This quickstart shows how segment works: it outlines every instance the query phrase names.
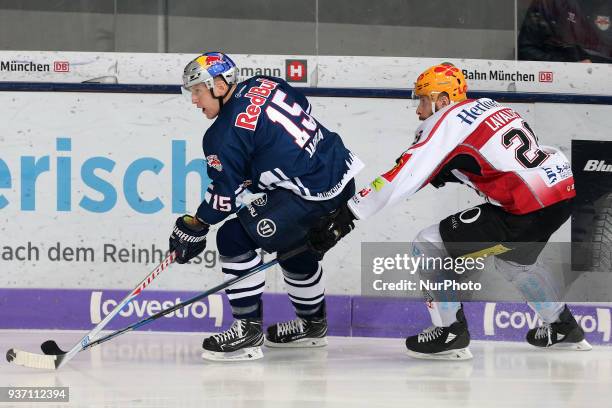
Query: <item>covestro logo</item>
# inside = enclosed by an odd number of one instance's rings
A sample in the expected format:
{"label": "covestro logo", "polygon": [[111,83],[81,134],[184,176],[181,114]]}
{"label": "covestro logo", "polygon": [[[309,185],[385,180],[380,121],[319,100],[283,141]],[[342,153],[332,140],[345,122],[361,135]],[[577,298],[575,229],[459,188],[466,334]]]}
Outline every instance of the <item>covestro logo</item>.
{"label": "covestro logo", "polygon": [[[223,304],[221,295],[217,294],[213,294],[206,298],[207,302],[203,301],[198,301],[191,304],[182,309],[177,310],[163,317],[167,319],[213,319],[215,327],[221,327],[223,320]],[[135,299],[127,305],[120,311],[119,316],[125,318],[136,318],[141,319],[149,317],[184,301],[179,297],[172,299]],[[90,299],[90,319],[92,324],[96,324],[102,321],[117,305],[120,301],[120,299],[101,291],[92,291]]]}
{"label": "covestro logo", "polygon": [[[502,305],[495,303],[488,303],[485,305],[483,326],[485,336],[501,336],[501,332],[505,330],[528,330],[539,326],[541,322],[535,312],[531,311],[512,310]],[[602,342],[610,342],[612,333],[611,322],[611,312],[610,308],[592,307],[582,314],[576,313],[573,315],[586,334],[598,334]]]}

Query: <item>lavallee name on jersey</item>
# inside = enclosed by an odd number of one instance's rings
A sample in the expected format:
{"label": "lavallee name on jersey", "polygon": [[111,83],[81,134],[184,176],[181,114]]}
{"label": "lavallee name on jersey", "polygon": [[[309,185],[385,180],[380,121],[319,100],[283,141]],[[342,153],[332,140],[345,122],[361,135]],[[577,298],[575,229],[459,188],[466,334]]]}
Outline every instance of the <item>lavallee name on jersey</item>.
{"label": "lavallee name on jersey", "polygon": [[241,128],[252,131],[255,131],[258,119],[261,112],[261,106],[265,103],[272,92],[279,84],[275,82],[264,78],[258,78],[257,81],[261,83],[261,85],[251,87],[243,97],[249,98],[250,102],[245,111],[237,115],[234,125]]}

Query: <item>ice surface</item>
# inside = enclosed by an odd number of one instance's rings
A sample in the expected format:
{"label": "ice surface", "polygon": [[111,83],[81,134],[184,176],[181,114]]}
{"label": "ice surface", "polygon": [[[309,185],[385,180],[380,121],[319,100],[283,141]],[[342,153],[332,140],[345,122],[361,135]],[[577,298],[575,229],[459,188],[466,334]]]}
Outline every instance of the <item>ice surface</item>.
{"label": "ice surface", "polygon": [[[176,334],[153,332],[138,332],[128,334],[79,354],[59,371],[49,372],[14,366],[4,361],[0,365],[0,386],[70,386],[70,404],[32,404],[33,406],[126,407],[436,407],[466,408],[471,407],[502,407],[525,408],[607,406],[612,399],[612,348],[596,347],[590,352],[538,350],[526,344],[497,342],[472,342],[474,360],[457,362],[415,360],[405,356],[402,339],[350,338],[332,337],[328,347],[321,349],[264,349],[265,359],[251,362],[211,363],[200,359],[200,345],[204,334]],[[15,347],[38,353],[40,344],[47,339],[55,339],[62,348],[68,349],[82,336],[81,332],[59,331],[28,331],[0,330],[0,352]],[[16,403],[17,407],[30,406],[26,403]]]}

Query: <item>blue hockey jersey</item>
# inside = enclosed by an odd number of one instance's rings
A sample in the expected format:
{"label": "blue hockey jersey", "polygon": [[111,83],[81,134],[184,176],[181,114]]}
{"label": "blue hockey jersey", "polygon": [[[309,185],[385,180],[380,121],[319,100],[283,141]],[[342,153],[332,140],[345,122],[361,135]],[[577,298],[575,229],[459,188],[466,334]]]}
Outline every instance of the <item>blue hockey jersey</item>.
{"label": "blue hockey jersey", "polygon": [[238,84],[232,97],[224,105],[216,120],[206,132],[203,139],[203,150],[206,158],[208,176],[212,180],[198,209],[196,215],[199,219],[209,224],[218,223],[239,208],[241,204],[237,197],[246,189],[254,193],[283,188],[291,191],[306,200],[327,200],[339,194],[350,180],[363,168],[363,163],[345,147],[339,135],[326,129],[310,115],[311,106],[305,96],[281,79],[272,77],[256,76]]}

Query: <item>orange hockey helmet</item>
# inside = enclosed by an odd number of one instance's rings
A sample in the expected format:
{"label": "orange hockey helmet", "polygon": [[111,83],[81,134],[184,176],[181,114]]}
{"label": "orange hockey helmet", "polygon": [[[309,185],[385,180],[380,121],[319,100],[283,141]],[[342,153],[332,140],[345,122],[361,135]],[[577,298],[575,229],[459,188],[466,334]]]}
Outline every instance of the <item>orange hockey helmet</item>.
{"label": "orange hockey helmet", "polygon": [[413,95],[414,99],[423,96],[429,96],[434,103],[437,99],[438,95],[443,92],[446,92],[452,102],[459,102],[466,99],[467,85],[465,78],[461,70],[450,63],[444,63],[430,67],[417,77],[414,88]]}

